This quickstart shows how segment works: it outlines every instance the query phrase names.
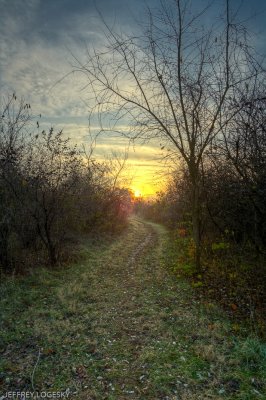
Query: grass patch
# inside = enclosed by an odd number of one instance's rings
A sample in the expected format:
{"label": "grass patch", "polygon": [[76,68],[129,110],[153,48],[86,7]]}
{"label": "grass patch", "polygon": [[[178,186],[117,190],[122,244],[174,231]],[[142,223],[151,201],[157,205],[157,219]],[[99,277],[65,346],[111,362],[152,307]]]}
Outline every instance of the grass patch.
{"label": "grass patch", "polygon": [[[40,356],[34,379],[35,389],[53,391],[70,389],[71,395],[81,399],[139,399],[143,400],[166,399],[198,399],[252,399],[263,398],[265,391],[265,346],[257,337],[249,336],[240,328],[242,334],[236,334],[232,323],[215,303],[205,302],[194,294],[201,288],[193,288],[180,276],[176,279],[175,261],[176,245],[161,226],[133,219],[124,234],[112,241],[106,241],[100,245],[85,238],[82,243],[82,262],[56,270],[41,269],[26,277],[11,278],[2,285],[1,300],[1,330],[0,393],[10,390],[30,390],[32,386],[31,375],[40,350]],[[174,270],[175,274],[169,273],[169,269]]]}
{"label": "grass patch", "polygon": [[[183,298],[183,305],[190,309],[189,314],[194,308],[193,316],[197,315],[197,321],[184,322],[173,309],[169,312],[175,323],[179,324],[179,328],[172,328],[177,335],[182,335],[186,333],[187,343],[200,359],[205,361],[205,374],[200,373],[202,381],[200,385],[205,387],[205,396],[197,398],[214,398],[239,399],[250,399],[263,398],[266,394],[266,376],[265,353],[266,345],[254,330],[244,321],[239,320],[235,321],[231,314],[226,313],[221,309],[217,297],[208,296],[208,281],[201,275],[195,273],[189,248],[189,240],[182,238],[172,241],[171,233],[166,240],[163,258],[163,263],[178,279],[179,284],[184,284],[184,277],[186,289],[183,294],[190,292],[190,304]],[[180,265],[180,252],[186,261],[184,265]]]}
{"label": "grass patch", "polygon": [[184,277],[197,292],[200,298],[205,298],[206,302],[216,302],[220,304],[228,315],[234,322],[235,331],[239,332],[239,325],[244,323],[248,326],[248,330],[265,339],[265,334],[266,330],[265,319],[266,306],[265,301],[266,282],[265,257],[262,255],[255,259],[249,248],[244,249],[240,249],[225,242],[213,243],[203,243],[202,258],[202,273],[200,274],[195,270],[194,263],[194,248],[190,237],[178,237],[178,231],[171,231],[170,238],[166,243],[165,262],[169,270],[174,273],[177,278]]}

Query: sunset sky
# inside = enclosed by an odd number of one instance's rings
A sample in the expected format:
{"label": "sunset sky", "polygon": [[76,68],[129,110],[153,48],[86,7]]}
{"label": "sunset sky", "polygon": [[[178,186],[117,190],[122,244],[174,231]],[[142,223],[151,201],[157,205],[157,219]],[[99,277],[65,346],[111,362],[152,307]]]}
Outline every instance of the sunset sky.
{"label": "sunset sky", "polygon": [[[46,129],[53,125],[56,129],[60,129],[75,142],[79,144],[88,142],[88,109],[85,102],[89,96],[89,88],[84,88],[86,84],[84,77],[71,73],[74,64],[73,53],[78,59],[85,60],[86,48],[92,45],[96,48],[103,45],[104,41],[102,26],[94,6],[95,3],[108,23],[113,24],[123,31],[138,32],[138,23],[143,19],[145,4],[151,7],[158,6],[159,1],[155,0],[35,0],[0,0],[0,82],[1,98],[15,91],[18,97],[22,96],[30,103],[35,114],[42,114],[41,123],[42,129]],[[164,166],[159,162],[160,154],[157,143],[137,143],[129,148],[129,167],[128,174],[132,179],[131,186],[134,190],[138,190],[145,195],[153,194],[162,187],[163,176],[160,172]],[[247,23],[251,30],[258,35],[256,39],[256,46],[261,51],[265,51],[265,42],[266,0],[244,0],[242,11],[243,19],[253,16]],[[97,144],[95,155],[100,159],[114,151],[123,152],[128,143],[126,139],[113,134],[100,137]],[[205,0],[193,1],[198,4],[204,4]],[[98,125],[91,127],[97,133]],[[223,0],[216,0],[217,6]],[[233,0],[234,4],[241,1]]]}

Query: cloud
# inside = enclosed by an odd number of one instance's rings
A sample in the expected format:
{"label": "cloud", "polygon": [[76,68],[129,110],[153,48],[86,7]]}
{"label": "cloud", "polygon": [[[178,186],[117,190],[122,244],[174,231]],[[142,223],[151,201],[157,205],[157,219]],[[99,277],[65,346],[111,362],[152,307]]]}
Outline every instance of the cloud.
{"label": "cloud", "polygon": [[97,31],[95,18],[93,23],[89,23],[90,9],[89,7],[86,14],[81,14],[86,4],[93,2],[78,2],[76,13],[74,13],[72,1],[53,1],[27,0],[23,1],[17,0],[4,0],[1,7],[0,22],[0,87],[2,93],[16,92],[18,96],[23,96],[33,107],[36,113],[41,113],[47,117],[64,116],[81,116],[87,114],[88,110],[83,101],[84,95],[81,90],[85,82],[76,74],[71,74],[73,61],[70,49],[81,57],[86,50],[85,43],[93,42],[95,45],[101,34]]}
{"label": "cloud", "polygon": [[[42,114],[41,125],[44,129],[48,129],[53,124],[57,130],[63,129],[66,137],[71,137],[72,141],[80,144],[89,142],[88,111],[90,92],[86,85],[86,79],[79,74],[73,73],[74,55],[81,60],[86,60],[87,47],[95,46],[99,49],[103,44],[104,36],[101,23],[94,6],[94,0],[0,0],[0,89],[3,94],[16,92],[18,97],[23,96],[28,104],[30,103],[34,114]],[[133,30],[137,25],[134,15],[139,17],[141,9],[147,4],[153,6],[157,4],[158,0],[135,0],[134,4],[128,0],[97,0],[97,6],[109,23],[117,27],[122,31]],[[134,166],[139,186],[143,182],[145,173],[148,180],[155,180],[153,170],[159,171],[161,165],[158,160],[159,156],[156,142],[151,142],[142,146],[136,142],[135,151],[130,147],[129,162]],[[99,135],[96,153],[99,158],[113,149],[121,151],[127,146],[128,140],[114,133]],[[264,26],[265,10],[265,1],[254,0],[251,6],[246,2],[245,15],[250,7],[257,8],[260,12],[257,27],[261,32],[259,46],[265,49],[265,30]],[[129,121],[119,121],[117,128],[125,133],[129,132]],[[92,133],[97,133],[99,128],[96,115],[90,128]],[[122,82],[123,90],[130,90],[130,84]],[[140,17],[144,18],[143,11]]]}

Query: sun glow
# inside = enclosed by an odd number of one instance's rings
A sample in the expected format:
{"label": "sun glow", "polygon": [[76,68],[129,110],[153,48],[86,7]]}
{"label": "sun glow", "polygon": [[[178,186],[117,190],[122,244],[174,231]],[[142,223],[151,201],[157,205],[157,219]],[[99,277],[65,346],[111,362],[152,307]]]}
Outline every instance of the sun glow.
{"label": "sun glow", "polygon": [[135,198],[140,198],[142,195],[140,191],[141,190],[136,189],[135,191],[134,189],[134,194]]}

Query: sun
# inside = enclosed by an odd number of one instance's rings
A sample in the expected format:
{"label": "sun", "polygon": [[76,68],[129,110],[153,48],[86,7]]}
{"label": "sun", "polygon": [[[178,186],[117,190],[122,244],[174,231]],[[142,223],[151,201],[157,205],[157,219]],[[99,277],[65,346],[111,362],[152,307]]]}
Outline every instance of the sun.
{"label": "sun", "polygon": [[141,197],[141,193],[140,190],[136,189],[134,192],[135,199],[136,198],[140,198]]}

